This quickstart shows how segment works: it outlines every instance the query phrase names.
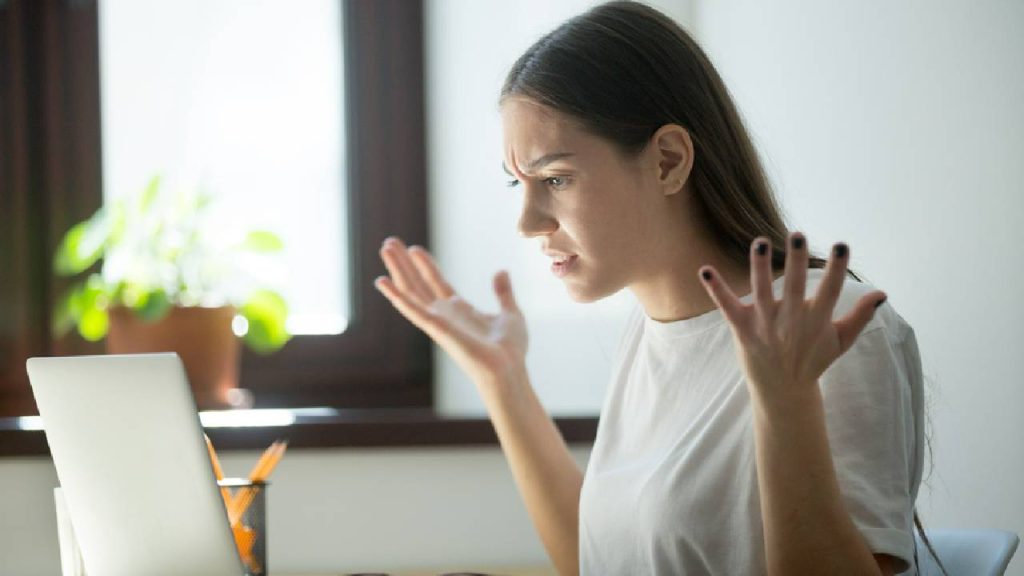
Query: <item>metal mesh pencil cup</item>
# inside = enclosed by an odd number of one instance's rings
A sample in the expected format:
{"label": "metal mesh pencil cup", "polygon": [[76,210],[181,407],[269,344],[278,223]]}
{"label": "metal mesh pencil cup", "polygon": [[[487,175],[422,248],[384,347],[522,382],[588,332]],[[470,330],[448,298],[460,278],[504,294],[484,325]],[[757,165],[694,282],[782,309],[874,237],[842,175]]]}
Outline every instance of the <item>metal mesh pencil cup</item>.
{"label": "metal mesh pencil cup", "polygon": [[245,571],[245,576],[268,576],[267,554],[266,491],[268,483],[264,481],[254,481],[238,478],[228,478],[218,481],[218,486],[229,491],[231,503],[226,503],[230,520],[233,514],[237,515],[237,522],[232,525],[232,531]]}

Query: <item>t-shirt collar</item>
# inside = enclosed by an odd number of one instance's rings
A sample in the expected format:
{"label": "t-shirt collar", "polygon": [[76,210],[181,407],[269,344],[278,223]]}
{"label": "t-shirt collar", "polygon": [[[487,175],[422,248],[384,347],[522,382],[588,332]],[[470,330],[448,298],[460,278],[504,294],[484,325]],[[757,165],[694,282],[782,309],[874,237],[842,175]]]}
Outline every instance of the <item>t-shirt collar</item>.
{"label": "t-shirt collar", "polygon": [[[660,338],[671,338],[696,334],[725,324],[725,319],[721,310],[717,307],[712,310],[691,318],[668,322],[657,321],[649,317],[641,307],[643,315],[644,331],[652,336]],[[784,275],[773,281],[772,286],[776,299],[780,298],[784,285]],[[820,280],[824,273],[823,269],[816,268],[807,270],[807,278],[808,282]],[[754,296],[752,292],[740,297],[740,301],[746,304],[753,302]]]}

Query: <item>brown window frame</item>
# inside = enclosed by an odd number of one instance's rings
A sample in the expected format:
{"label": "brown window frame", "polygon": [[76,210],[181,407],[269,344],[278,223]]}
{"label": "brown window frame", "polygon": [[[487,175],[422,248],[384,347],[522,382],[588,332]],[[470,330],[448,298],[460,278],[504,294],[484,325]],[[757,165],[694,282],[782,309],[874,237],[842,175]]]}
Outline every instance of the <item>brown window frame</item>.
{"label": "brown window frame", "polygon": [[0,220],[0,304],[0,417],[37,414],[27,377],[24,359],[39,355],[102,354],[102,343],[89,343],[77,338],[52,339],[49,332],[52,304],[70,282],[54,277],[49,270],[53,250],[64,231],[96,210],[102,201],[100,181],[98,45],[95,4],[9,0],[0,5]]}
{"label": "brown window frame", "polygon": [[420,0],[346,0],[344,6],[348,192],[350,223],[352,317],[346,332],[337,336],[298,336],[275,355],[263,357],[245,349],[242,358],[241,384],[254,392],[257,407],[330,406],[352,408],[433,407],[433,365],[430,339],[397,313],[373,286],[372,279],[385,272],[377,250],[388,235],[398,235],[410,242],[429,245],[426,163],[423,37],[423,6]]}

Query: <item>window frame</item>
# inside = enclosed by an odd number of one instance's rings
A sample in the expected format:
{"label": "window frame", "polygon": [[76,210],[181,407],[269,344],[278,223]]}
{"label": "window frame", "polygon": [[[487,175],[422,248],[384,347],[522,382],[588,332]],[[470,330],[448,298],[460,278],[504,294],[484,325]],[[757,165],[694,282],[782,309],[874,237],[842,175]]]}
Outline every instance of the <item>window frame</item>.
{"label": "window frame", "polygon": [[373,278],[386,272],[377,251],[387,235],[397,235],[411,243],[429,245],[425,126],[423,8],[421,0],[343,0],[344,16],[347,196],[349,223],[350,268],[349,283],[353,313],[345,332],[336,336],[297,336],[275,355],[261,356],[243,347],[240,385],[253,391],[257,407],[331,406],[349,408],[393,408],[432,407],[434,402],[432,345],[428,337],[398,314],[373,285]]}
{"label": "window frame", "polygon": [[95,2],[34,2],[30,0],[9,0],[0,4],[0,203],[0,214],[8,225],[0,227],[0,299],[0,416],[37,414],[25,366],[26,358],[39,355],[78,355],[103,353],[102,343],[90,343],[76,337],[53,339],[49,330],[54,302],[72,281],[53,276],[50,264],[53,251],[66,229],[91,215],[102,203],[99,109],[98,43]]}

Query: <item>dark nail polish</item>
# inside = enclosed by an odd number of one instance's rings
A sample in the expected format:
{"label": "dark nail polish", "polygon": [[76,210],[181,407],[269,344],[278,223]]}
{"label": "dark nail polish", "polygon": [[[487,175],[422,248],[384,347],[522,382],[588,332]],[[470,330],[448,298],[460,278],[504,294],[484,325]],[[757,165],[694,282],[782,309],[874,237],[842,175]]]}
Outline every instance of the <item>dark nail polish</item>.
{"label": "dark nail polish", "polygon": [[705,281],[710,281],[712,277],[712,273],[708,270],[705,270],[701,272],[702,276]]}
{"label": "dark nail polish", "polygon": [[843,258],[847,255],[848,249],[847,245],[840,243],[835,246],[835,256],[839,258]]}
{"label": "dark nail polish", "polygon": [[804,239],[800,237],[794,237],[792,240],[792,244],[793,248],[798,250],[803,248],[804,244]]}
{"label": "dark nail polish", "polygon": [[875,306],[876,309],[886,302],[887,298],[887,296],[886,296],[876,303]]}
{"label": "dark nail polish", "polygon": [[768,246],[766,242],[763,241],[758,243],[756,247],[756,253],[760,256],[764,256],[767,252]]}

